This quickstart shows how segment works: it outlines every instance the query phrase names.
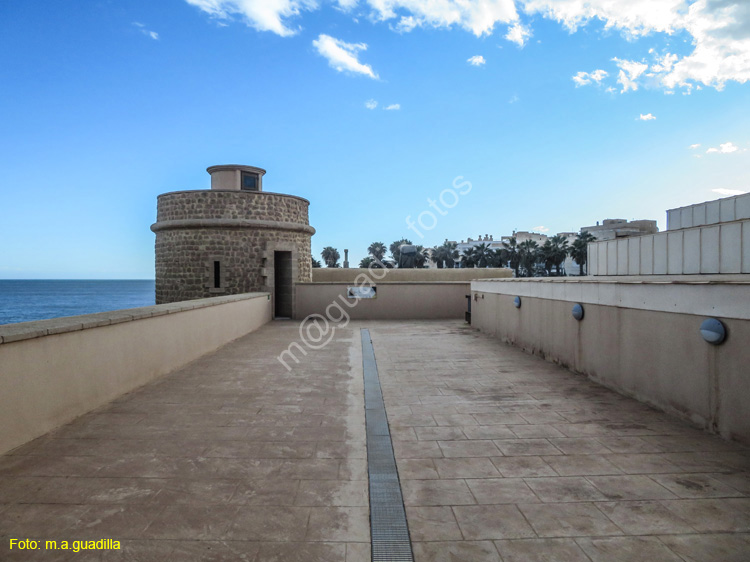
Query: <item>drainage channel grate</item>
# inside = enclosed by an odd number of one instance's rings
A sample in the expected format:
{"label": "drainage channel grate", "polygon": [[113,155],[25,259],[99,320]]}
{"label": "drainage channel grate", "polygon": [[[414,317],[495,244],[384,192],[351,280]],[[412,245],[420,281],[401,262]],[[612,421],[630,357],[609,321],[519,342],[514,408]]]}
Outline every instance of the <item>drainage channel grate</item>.
{"label": "drainage channel grate", "polygon": [[369,482],[372,562],[413,562],[413,555],[400,484],[386,415],[375,357],[369,330],[361,329],[365,391],[367,454]]}

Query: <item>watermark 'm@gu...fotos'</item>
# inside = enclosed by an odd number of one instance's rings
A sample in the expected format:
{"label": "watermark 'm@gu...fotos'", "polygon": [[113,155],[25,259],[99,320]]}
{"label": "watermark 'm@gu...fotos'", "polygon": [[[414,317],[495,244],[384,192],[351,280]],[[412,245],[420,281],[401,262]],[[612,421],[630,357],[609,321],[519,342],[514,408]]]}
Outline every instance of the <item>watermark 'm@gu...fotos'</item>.
{"label": "watermark 'm@gu...fotos'", "polygon": [[[375,293],[376,281],[384,279],[388,274],[389,270],[381,260],[375,257],[367,268],[367,272],[360,273],[355,279],[353,287],[349,287],[346,296],[340,295],[326,307],[325,314],[316,313],[308,315],[299,326],[300,341],[292,342],[276,359],[289,371],[293,370],[288,361],[299,364],[302,359],[298,356],[306,357],[309,350],[313,351],[323,349],[333,339],[337,327],[344,328],[349,324],[350,318],[348,311],[358,305],[364,295]],[[457,206],[461,197],[466,195],[473,189],[470,181],[464,181],[464,176],[458,176],[452,181],[452,186],[441,191],[437,200],[427,198],[428,206],[442,216],[446,216],[449,210]],[[407,227],[415,232],[420,238],[424,238],[422,231],[430,231],[437,226],[439,219],[430,209],[420,212],[415,222],[408,214],[406,218]],[[425,225],[425,219],[430,223]]]}
{"label": "watermark 'm@gu...fotos'", "polygon": [[[346,327],[351,319],[347,310],[356,307],[362,299],[356,298],[350,299],[340,294],[336,299],[325,308],[325,315],[317,313],[308,315],[299,325],[299,334],[301,343],[293,342],[276,358],[290,372],[292,368],[287,361],[292,360],[297,364],[301,363],[298,355],[307,356],[309,350],[319,350],[325,347],[333,339],[337,327],[342,328]],[[373,260],[366,272],[358,274],[353,285],[358,289],[365,289],[374,288],[377,280],[382,280],[387,274],[388,270],[381,260]]]}
{"label": "watermark 'm@gu...fotos'", "polygon": [[[447,188],[441,191],[437,200],[427,198],[428,207],[435,210],[441,216],[446,216],[449,210],[457,206],[460,200],[460,196],[466,195],[472,190],[472,183],[464,180],[463,176],[458,176],[453,180],[451,188]],[[407,228],[411,230],[421,238],[426,237],[421,231],[429,231],[434,229],[437,225],[439,221],[438,216],[430,210],[423,210],[417,217],[416,222],[412,219],[411,215],[407,215],[406,220]],[[429,224],[424,224],[426,219]]]}

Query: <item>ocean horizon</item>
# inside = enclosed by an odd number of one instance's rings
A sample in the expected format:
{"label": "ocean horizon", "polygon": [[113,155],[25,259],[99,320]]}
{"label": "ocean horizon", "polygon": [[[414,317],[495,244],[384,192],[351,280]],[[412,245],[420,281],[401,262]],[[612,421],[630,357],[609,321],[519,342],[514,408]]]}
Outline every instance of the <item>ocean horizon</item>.
{"label": "ocean horizon", "polygon": [[0,325],[117,310],[155,305],[155,281],[151,279],[104,280],[68,279],[0,279]]}

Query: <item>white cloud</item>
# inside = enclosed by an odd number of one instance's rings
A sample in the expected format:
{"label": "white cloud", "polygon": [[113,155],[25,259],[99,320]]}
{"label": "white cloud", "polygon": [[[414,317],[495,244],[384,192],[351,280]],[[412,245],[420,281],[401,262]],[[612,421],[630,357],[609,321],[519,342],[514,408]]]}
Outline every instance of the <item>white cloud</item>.
{"label": "white cloud", "polygon": [[592,83],[600,84],[602,80],[608,76],[607,72],[601,69],[597,69],[591,73],[583,72],[579,72],[571,79],[576,83],[576,87],[578,87],[591,84]]}
{"label": "white cloud", "polygon": [[[598,19],[603,22],[605,28],[618,30],[631,40],[653,33],[676,34],[685,31],[692,39],[693,51],[682,57],[668,53],[656,58],[647,76],[654,84],[668,89],[697,87],[701,84],[721,90],[727,81],[750,82],[750,2],[744,0],[519,0],[528,14],[540,13],[546,17],[560,22],[572,33],[592,20]],[[631,76],[624,72],[623,92],[637,89],[637,76]]]}
{"label": "white cloud", "polygon": [[637,120],[646,121],[655,120],[656,118],[655,116],[650,113],[646,114],[640,114],[639,118],[637,118]]}
{"label": "white cloud", "polygon": [[133,22],[133,25],[139,29],[143,34],[155,40],[159,40],[159,35],[157,32],[146,29],[144,24],[137,22]]}
{"label": "white cloud", "polygon": [[540,233],[545,233],[549,231],[549,228],[544,226],[534,226],[536,227],[532,227],[532,232],[535,231],[542,232]]}
{"label": "white cloud", "polygon": [[747,191],[730,189],[720,188],[710,190],[713,192],[721,195],[728,196],[741,195],[749,192]]}
{"label": "white cloud", "polygon": [[[185,0],[190,4],[197,7],[211,16],[220,20],[227,20],[237,16],[241,17],[246,24],[260,31],[270,31],[281,36],[292,36],[299,30],[288,27],[286,20],[300,15],[303,10],[313,10],[318,8],[318,3],[314,0]],[[344,2],[344,5],[354,5],[350,2]]]}
{"label": "white cloud", "polygon": [[476,55],[471,57],[466,61],[470,64],[474,66],[479,66],[483,65],[487,62],[486,61],[483,56],[479,55]]}
{"label": "white cloud", "polygon": [[378,106],[378,102],[373,99],[369,100],[365,102],[365,107],[368,109],[373,110]]}
{"label": "white cloud", "polygon": [[[750,2],[746,0],[375,0],[330,0],[341,10],[355,15],[366,10],[375,21],[388,22],[396,31],[407,32],[419,27],[448,28],[459,27],[477,36],[490,35],[497,24],[509,25],[505,38],[523,46],[531,35],[531,28],[523,25],[519,16],[519,10],[531,16],[538,14],[561,23],[572,33],[594,20],[602,22],[606,30],[616,30],[632,41],[650,34],[687,35],[693,48],[685,55],[650,52],[654,59],[646,72],[638,67],[624,68],[620,63],[619,80],[623,92],[633,91],[646,84],[671,90],[679,86],[688,92],[703,85],[721,90],[727,81],[750,82]],[[304,12],[316,10],[327,3],[323,0],[184,0],[216,19],[223,21],[239,18],[256,29],[287,36],[297,33],[300,28],[289,23]]]}
{"label": "white cloud", "polygon": [[514,94],[508,101],[509,104],[513,104],[519,101],[520,98],[516,95]]}
{"label": "white cloud", "polygon": [[381,21],[397,20],[395,28],[399,31],[409,31],[417,27],[448,28],[458,26],[478,36],[491,34],[496,23],[511,23],[519,20],[514,0],[386,0],[366,0],[365,3],[371,8],[374,18]]}
{"label": "white cloud", "polygon": [[392,104],[385,107],[384,106],[384,110],[392,111],[393,110],[400,110],[400,104]]}
{"label": "white cloud", "polygon": [[689,146],[690,149],[696,149],[700,147],[701,145],[700,143],[696,143]]}
{"label": "white cloud", "polygon": [[506,40],[516,43],[519,47],[523,47],[532,35],[532,32],[530,28],[526,27],[519,22],[515,22],[513,26],[508,31],[506,35],[504,36]]}
{"label": "white cloud", "polygon": [[363,43],[351,44],[321,33],[318,38],[312,42],[319,53],[327,59],[331,67],[340,72],[345,71],[365,75],[378,80],[378,75],[373,71],[370,65],[361,63],[358,59],[358,52],[363,51],[367,49],[367,45]]}
{"label": "white cloud", "polygon": [[615,57],[612,59],[620,69],[617,82],[624,86],[620,93],[624,93],[630,90],[636,91],[638,87],[637,79],[648,69],[648,65],[646,64],[635,61],[622,60]]}
{"label": "white cloud", "polygon": [[712,147],[707,149],[706,153],[719,153],[726,154],[733,153],[739,150],[739,148],[731,142],[727,142],[719,145],[719,148]]}

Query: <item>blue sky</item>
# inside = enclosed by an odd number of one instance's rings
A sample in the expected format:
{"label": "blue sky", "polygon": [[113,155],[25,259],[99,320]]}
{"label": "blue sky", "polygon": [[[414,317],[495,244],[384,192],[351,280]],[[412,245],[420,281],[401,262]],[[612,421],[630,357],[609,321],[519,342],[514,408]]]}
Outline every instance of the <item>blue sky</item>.
{"label": "blue sky", "polygon": [[[391,242],[404,236],[426,246],[492,233],[496,238],[517,230],[572,231],[606,218],[656,219],[664,229],[666,209],[750,190],[750,5],[740,0],[628,0],[478,0],[469,3],[456,0],[261,0],[79,1],[74,3],[27,0],[0,3],[0,196],[0,278],[152,278],[156,196],[166,191],[209,188],[208,166],[233,162],[267,168],[264,189],[309,198],[315,256],[327,245],[350,250],[350,261],[359,262],[371,241]],[[420,237],[406,227],[406,218],[416,219],[456,181],[473,186]]]}

